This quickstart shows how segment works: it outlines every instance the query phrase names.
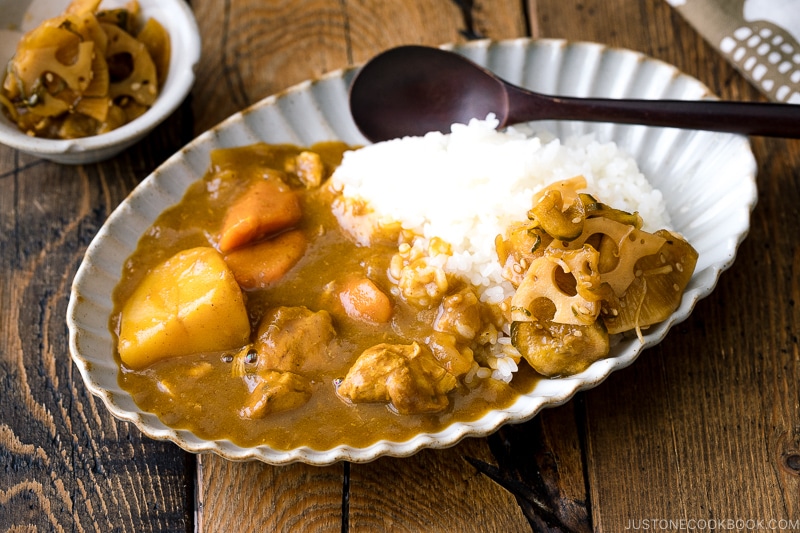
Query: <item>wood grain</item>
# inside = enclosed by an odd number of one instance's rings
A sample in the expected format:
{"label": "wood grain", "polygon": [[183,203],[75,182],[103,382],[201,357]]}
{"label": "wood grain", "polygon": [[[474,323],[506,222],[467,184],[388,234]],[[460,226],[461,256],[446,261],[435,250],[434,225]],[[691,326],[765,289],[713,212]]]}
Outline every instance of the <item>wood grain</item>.
{"label": "wood grain", "polygon": [[494,460],[485,439],[467,439],[455,447],[444,450],[425,450],[409,458],[382,458],[372,463],[351,466],[349,519],[352,531],[442,532],[525,531],[529,526],[521,510],[510,493],[499,489],[497,485],[474,469],[465,460],[466,456],[490,462]]}
{"label": "wood grain", "polygon": [[561,407],[546,410],[527,423],[503,427],[487,439],[502,477],[498,482],[513,494],[535,532],[553,529],[577,532],[591,531],[592,527],[589,511],[589,496],[585,479],[586,467],[583,454],[584,440],[581,427],[584,419],[584,407],[581,396]]}
{"label": "wood grain", "polygon": [[238,532],[287,531],[331,531],[340,529],[342,517],[343,464],[326,467],[316,467],[300,464],[276,467],[256,462],[230,463],[209,455],[200,455],[198,459],[198,500],[200,504],[198,516],[197,531],[219,531],[234,530]]}
{"label": "wood grain", "polygon": [[[203,61],[198,71],[198,82],[193,94],[197,133],[204,131],[230,115],[270,95],[303,81],[334,70],[363,62],[379,51],[402,44],[413,43],[433,45],[463,41],[467,26],[458,3],[438,0],[380,1],[299,0],[289,3],[275,0],[261,1],[257,0],[223,1],[195,0],[192,4],[200,25],[203,38]],[[524,16],[515,2],[480,2],[471,9],[473,28],[483,37],[508,38],[525,35]]]}
{"label": "wood grain", "polygon": [[193,510],[185,492],[193,477],[193,463],[173,445],[147,439],[128,424],[116,421],[97,399],[88,394],[68,352],[65,316],[72,278],[88,244],[110,212],[155,165],[180,146],[180,113],[144,144],[111,162],[83,167],[61,166],[16,153],[0,146],[0,312],[0,466],[0,531],[182,531],[191,528]]}

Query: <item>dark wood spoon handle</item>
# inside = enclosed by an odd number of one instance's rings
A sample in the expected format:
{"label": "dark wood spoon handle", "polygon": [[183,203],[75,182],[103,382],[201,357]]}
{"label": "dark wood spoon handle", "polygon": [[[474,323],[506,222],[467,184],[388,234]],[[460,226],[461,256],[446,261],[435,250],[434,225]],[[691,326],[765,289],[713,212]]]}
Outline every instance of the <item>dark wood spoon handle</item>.
{"label": "dark wood spoon handle", "polygon": [[[545,118],[556,120],[576,120],[596,122],[606,122],[715,131],[761,136],[800,138],[800,105],[788,104],[740,102],[712,100],[639,100],[592,98],[578,98],[554,96],[531,93],[510,84],[509,89],[509,111],[506,123],[510,124]],[[547,106],[547,117],[542,117],[540,109]]]}

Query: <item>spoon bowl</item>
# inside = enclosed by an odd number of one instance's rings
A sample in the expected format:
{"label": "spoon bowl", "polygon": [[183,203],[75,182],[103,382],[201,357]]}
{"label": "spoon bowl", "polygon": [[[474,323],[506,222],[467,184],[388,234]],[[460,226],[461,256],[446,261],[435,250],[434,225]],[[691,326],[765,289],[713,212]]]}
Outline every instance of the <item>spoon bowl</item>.
{"label": "spoon bowl", "polygon": [[430,131],[448,132],[453,123],[466,123],[473,118],[484,119],[491,112],[498,118],[499,127],[536,120],[573,120],[622,123],[716,131],[742,134],[800,138],[800,105],[710,100],[695,101],[675,100],[643,100],[564,97],[541,94],[513,85],[459,54],[436,48],[414,45],[390,48],[365,64],[354,79],[350,88],[350,109],[357,127],[370,141],[377,142],[399,137],[422,135]]}
{"label": "spoon bowl", "polygon": [[490,113],[494,113],[503,125],[508,112],[508,101],[504,82],[485,69],[457,54],[423,46],[401,46],[382,53],[364,65],[352,83],[350,91],[350,109],[357,126],[370,140],[376,141],[409,135],[421,135],[429,131],[448,131],[452,123],[466,123],[473,118],[484,118]]}

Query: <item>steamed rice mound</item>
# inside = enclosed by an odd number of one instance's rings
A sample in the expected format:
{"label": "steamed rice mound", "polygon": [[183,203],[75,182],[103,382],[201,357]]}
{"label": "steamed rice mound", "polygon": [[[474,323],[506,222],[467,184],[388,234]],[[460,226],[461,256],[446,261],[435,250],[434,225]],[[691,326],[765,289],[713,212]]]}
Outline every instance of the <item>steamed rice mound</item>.
{"label": "steamed rice mound", "polygon": [[443,267],[449,273],[460,275],[481,289],[485,300],[497,302],[503,295],[494,288],[503,284],[493,242],[513,222],[525,219],[535,193],[551,183],[583,175],[587,183],[586,191],[616,208],[631,212],[638,211],[644,221],[644,230],[669,227],[669,220],[661,193],[652,187],[638,168],[636,162],[613,143],[600,143],[591,136],[546,141],[511,128],[497,132],[497,120],[491,116],[486,120],[473,120],[467,125],[453,124],[451,134],[430,133],[422,137],[408,137],[375,144],[345,154],[342,164],[333,174],[332,183],[348,199],[367,204],[377,227],[396,224],[422,238],[415,245],[425,249],[435,236],[448,243],[453,251]]}
{"label": "steamed rice mound", "polygon": [[[390,274],[397,282],[397,291],[405,291],[404,279],[426,279],[421,299],[441,297],[443,273],[461,278],[475,286],[482,301],[498,306],[514,293],[514,287],[503,277],[494,242],[510,224],[526,219],[534,194],[550,184],[582,175],[588,183],[585,191],[615,208],[641,214],[646,232],[670,226],[661,192],[653,188],[639,170],[635,161],[613,143],[600,143],[591,135],[561,140],[527,134],[520,129],[495,130],[499,122],[491,115],[485,120],[473,120],[468,125],[454,124],[450,134],[435,133],[383,142],[345,153],[342,163],[333,174],[331,184],[345,202],[360,206],[375,232],[398,226],[411,238],[402,239]],[[509,340],[507,327],[497,335],[488,363],[495,379],[510,380],[519,358]],[[368,243],[362,232],[353,236]],[[410,290],[420,290],[412,282]]]}

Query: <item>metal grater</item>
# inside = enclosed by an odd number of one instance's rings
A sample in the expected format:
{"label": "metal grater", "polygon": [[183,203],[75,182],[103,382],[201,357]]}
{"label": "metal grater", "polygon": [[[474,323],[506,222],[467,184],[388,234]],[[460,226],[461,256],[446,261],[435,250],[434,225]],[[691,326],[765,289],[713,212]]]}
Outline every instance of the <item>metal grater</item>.
{"label": "metal grater", "polygon": [[743,75],[772,101],[800,104],[800,0],[667,0],[713,46]]}

